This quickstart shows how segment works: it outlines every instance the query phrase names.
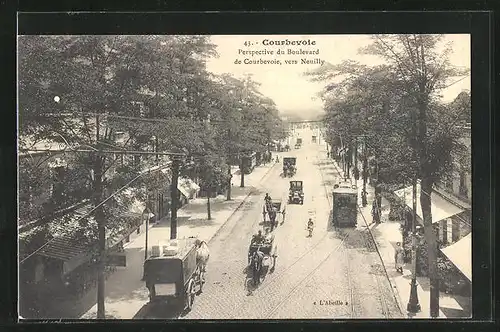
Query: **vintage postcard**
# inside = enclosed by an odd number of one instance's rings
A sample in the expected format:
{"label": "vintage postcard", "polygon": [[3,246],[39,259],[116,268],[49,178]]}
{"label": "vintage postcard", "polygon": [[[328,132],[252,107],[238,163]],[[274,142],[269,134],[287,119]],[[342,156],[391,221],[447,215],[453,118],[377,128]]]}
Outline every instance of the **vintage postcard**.
{"label": "vintage postcard", "polygon": [[18,35],[18,62],[19,276],[19,313],[22,319],[367,319],[470,318],[472,293],[470,34],[428,35],[413,34],[359,35]]}

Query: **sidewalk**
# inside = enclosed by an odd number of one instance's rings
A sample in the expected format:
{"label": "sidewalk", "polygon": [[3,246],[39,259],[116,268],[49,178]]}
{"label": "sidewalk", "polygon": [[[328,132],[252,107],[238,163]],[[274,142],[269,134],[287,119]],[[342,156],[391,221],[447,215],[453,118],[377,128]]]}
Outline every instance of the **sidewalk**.
{"label": "sidewalk", "polygon": [[[371,213],[371,203],[375,198],[374,188],[367,182],[366,188],[368,205],[364,208],[361,204],[361,192],[364,180],[360,179],[356,183],[359,189],[359,206],[366,225],[359,225],[366,227],[371,233],[376,243],[378,251],[380,255],[402,311],[407,312],[407,306],[410,294],[411,286],[411,264],[405,264],[403,268],[403,274],[395,271],[394,254],[397,241],[403,243],[399,221],[390,221],[388,217],[390,208],[389,203],[385,198],[382,198],[381,215],[381,223],[377,225],[373,220]],[[429,278],[417,277],[417,293],[421,311],[416,314],[407,313],[408,318],[430,319],[430,293]],[[466,312],[453,297],[447,294],[440,293],[439,306],[440,304],[439,318],[468,318]],[[342,172],[341,167],[332,161],[339,171]]]}
{"label": "sidewalk", "polygon": [[[233,185],[231,195],[232,201],[226,201],[224,195],[211,199],[211,220],[207,220],[207,198],[201,198],[192,200],[178,211],[177,238],[196,236],[208,242],[217,234],[220,229],[242,205],[253,190],[271,170],[274,163],[256,167],[252,173],[245,176],[245,188],[239,188],[239,174],[233,174]],[[118,268],[107,280],[105,291],[106,295],[105,306],[107,319],[132,319],[135,315],[149,300],[147,290],[142,280],[145,240],[145,232],[141,232],[137,237],[124,245],[127,257],[127,266]],[[170,240],[170,220],[166,218],[161,220],[156,224],[150,226],[148,233],[148,250],[157,243]],[[83,319],[96,319],[97,303],[80,318]]]}

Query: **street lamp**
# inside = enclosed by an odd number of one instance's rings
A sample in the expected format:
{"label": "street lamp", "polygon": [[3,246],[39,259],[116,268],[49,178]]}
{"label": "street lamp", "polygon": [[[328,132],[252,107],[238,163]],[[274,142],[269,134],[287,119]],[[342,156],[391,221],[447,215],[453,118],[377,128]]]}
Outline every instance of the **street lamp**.
{"label": "street lamp", "polygon": [[412,206],[413,210],[412,227],[412,233],[411,231],[412,239],[412,274],[410,294],[409,300],[407,306],[407,311],[411,313],[416,313],[422,311],[419,303],[417,290],[416,271],[416,261],[417,263],[416,255],[417,249],[416,251],[417,241],[416,232],[417,228],[416,225],[417,221],[416,219],[417,215],[416,210],[417,206],[416,202],[417,198],[417,183],[415,176],[413,180],[412,191]]}

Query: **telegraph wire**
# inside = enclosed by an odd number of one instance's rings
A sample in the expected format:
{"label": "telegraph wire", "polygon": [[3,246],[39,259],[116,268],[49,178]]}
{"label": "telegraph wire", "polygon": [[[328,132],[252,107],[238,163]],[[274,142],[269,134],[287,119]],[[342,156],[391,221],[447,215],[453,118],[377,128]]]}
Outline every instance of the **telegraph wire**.
{"label": "telegraph wire", "polygon": [[[148,169],[142,172],[120,188],[111,195],[102,201],[88,212],[76,220],[75,223],[79,222],[81,220],[90,216],[97,208],[105,203],[122,191],[129,187],[129,185],[135,181],[139,178],[145,175],[149,175],[153,172],[161,171],[166,168],[170,167],[170,163],[162,166],[155,166]],[[60,238],[56,236],[47,242],[30,254],[21,260],[19,264],[21,264],[34,255],[39,252],[55,240]]]}

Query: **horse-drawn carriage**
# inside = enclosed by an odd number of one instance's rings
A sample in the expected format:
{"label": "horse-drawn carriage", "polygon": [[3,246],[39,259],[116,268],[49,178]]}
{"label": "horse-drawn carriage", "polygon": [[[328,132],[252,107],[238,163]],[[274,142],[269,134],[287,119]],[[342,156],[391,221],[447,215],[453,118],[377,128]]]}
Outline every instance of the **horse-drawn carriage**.
{"label": "horse-drawn carriage", "polygon": [[296,158],[294,157],[284,157],[283,160],[283,175],[284,177],[291,176],[295,175],[296,171]]}
{"label": "horse-drawn carriage", "polygon": [[[282,201],[272,200],[266,200],[263,206],[263,226],[270,228],[270,231],[272,231],[278,226],[279,222],[279,217],[281,214],[281,223],[284,223],[285,215],[285,205]],[[267,214],[267,219],[266,217]]]}
{"label": "horse-drawn carriage", "polygon": [[150,302],[166,302],[170,304],[182,306],[183,309],[188,311],[192,309],[194,301],[196,295],[201,293],[205,282],[204,275],[207,261],[209,256],[208,247],[205,242],[192,238],[173,240],[168,244],[161,246],[153,246],[151,255],[144,263],[143,278],[149,291]]}
{"label": "horse-drawn carriage", "polygon": [[303,182],[304,181],[290,181],[289,194],[288,199],[288,203],[290,204],[295,203],[293,204],[298,204],[300,203],[302,205],[304,201]]}
{"label": "horse-drawn carriage", "polygon": [[269,233],[262,239],[253,239],[249,247],[248,256],[248,266],[250,270],[251,274],[251,279],[253,282],[254,286],[259,285],[261,278],[270,267],[271,272],[275,269],[277,254],[277,246],[274,240],[274,234]]}

